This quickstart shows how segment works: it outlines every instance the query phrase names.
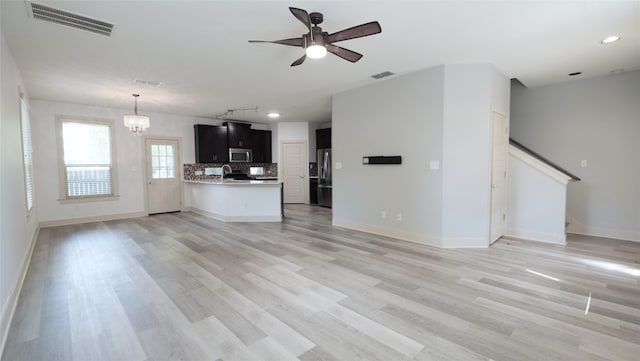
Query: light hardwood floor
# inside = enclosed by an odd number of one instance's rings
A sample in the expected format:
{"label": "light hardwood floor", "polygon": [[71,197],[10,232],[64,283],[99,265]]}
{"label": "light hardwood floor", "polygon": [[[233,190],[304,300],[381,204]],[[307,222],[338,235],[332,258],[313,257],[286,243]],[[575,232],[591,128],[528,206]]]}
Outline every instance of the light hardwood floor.
{"label": "light hardwood floor", "polygon": [[192,213],[174,213],[141,218],[41,229],[2,360],[442,360],[640,360],[640,243],[584,237],[570,237],[567,247],[504,239],[487,249],[471,250],[438,249],[374,235],[331,227],[327,208],[287,205],[284,223],[223,223]]}

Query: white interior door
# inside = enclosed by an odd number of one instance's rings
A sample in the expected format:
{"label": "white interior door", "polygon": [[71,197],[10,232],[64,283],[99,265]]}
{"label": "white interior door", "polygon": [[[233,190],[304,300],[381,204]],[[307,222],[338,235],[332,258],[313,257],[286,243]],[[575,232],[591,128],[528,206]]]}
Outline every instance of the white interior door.
{"label": "white interior door", "polygon": [[181,210],[182,193],[180,181],[179,162],[179,146],[177,140],[146,138],[145,142],[147,177],[147,197],[148,213],[152,214],[179,211]]}
{"label": "white interior door", "polygon": [[281,146],[282,148],[282,171],[284,187],[284,203],[305,203],[305,198],[306,171],[308,167],[307,160],[306,142],[283,142]]}
{"label": "white interior door", "polygon": [[507,189],[506,184],[508,148],[508,133],[507,116],[493,110],[492,115],[492,160],[491,193],[491,218],[490,243],[492,244],[506,233],[506,219]]}

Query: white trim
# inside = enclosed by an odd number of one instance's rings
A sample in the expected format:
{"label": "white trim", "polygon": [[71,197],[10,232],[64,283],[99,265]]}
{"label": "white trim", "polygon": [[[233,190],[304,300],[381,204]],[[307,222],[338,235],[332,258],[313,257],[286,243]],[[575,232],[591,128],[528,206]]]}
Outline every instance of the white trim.
{"label": "white trim", "polygon": [[282,215],[276,216],[227,216],[193,207],[185,207],[184,211],[196,213],[201,215],[215,219],[219,221],[226,222],[282,222]]}
{"label": "white trim", "polygon": [[614,239],[636,242],[640,242],[640,232],[614,229],[600,228],[586,225],[572,217],[567,215],[567,220],[570,224],[567,228],[567,233]]}
{"label": "white trim", "polygon": [[524,230],[520,229],[507,229],[507,234],[504,236],[511,238],[515,238],[523,240],[527,240],[539,242],[549,243],[553,244],[566,245],[566,233],[558,234],[541,232]]}
{"label": "white trim", "polygon": [[425,235],[388,228],[372,226],[367,224],[362,224],[350,222],[336,222],[334,219],[332,226],[344,228],[388,237],[419,244],[424,245],[442,248],[441,242],[436,239],[430,238]]}
{"label": "white trim", "polygon": [[[58,166],[59,190],[59,201],[76,200],[79,202],[84,202],[89,201],[94,198],[101,200],[107,197],[119,197],[117,155],[114,123],[113,119],[100,118],[83,116],[72,116],[60,114],[56,114],[55,117],[57,162]],[[111,194],[92,195],[76,197],[69,197],[67,193],[67,181],[66,166],[64,158],[64,148],[63,125],[66,122],[72,123],[89,124],[107,126],[109,131],[110,163],[109,167],[111,176]]]}
{"label": "white trim", "polygon": [[540,171],[547,175],[553,179],[565,185],[566,185],[571,178],[565,174],[552,167],[536,158],[512,145],[509,145],[509,154],[521,160],[527,164]]}
{"label": "white trim", "polygon": [[149,215],[145,212],[133,212],[129,213],[125,213],[106,215],[98,216],[67,219],[48,221],[43,221],[39,223],[39,227],[44,228],[49,227],[69,225],[97,222],[116,220],[122,219],[144,217]]}
{"label": "white trim", "polygon": [[0,348],[0,357],[3,353],[5,348],[10,326],[13,319],[23,285],[31,260],[37,238],[38,237],[40,228],[37,227],[32,236],[28,250],[24,256],[22,262],[19,275],[14,285],[0,316],[0,333],[1,337]]}

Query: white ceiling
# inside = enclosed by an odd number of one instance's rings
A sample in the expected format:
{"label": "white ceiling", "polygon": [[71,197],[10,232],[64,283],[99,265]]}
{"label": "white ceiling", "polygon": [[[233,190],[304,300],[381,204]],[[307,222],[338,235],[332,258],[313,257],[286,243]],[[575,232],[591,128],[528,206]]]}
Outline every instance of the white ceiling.
{"label": "white ceiling", "polygon": [[[289,1],[36,1],[40,3],[116,24],[110,37],[29,18],[24,0],[1,1],[1,28],[21,73],[30,98],[132,109],[132,93],[140,93],[139,112],[158,112],[210,117],[232,108],[258,108],[257,112],[234,112],[232,119],[269,123],[266,113],[273,110],[282,113],[281,121],[328,121],[331,117],[331,95],[349,89],[377,82],[369,76],[385,71],[404,74],[442,64],[471,63],[491,63],[509,77],[518,79],[529,88],[607,74],[618,69],[631,70],[640,69],[640,1]],[[353,64],[330,54],[322,60],[308,60],[302,65],[291,69],[290,64],[304,53],[302,49],[274,44],[248,44],[249,39],[274,40],[301,36],[307,30],[288,10],[289,5],[324,14],[323,29],[330,33],[373,20],[381,22],[382,34],[345,41],[337,44],[365,55],[360,61]],[[622,36],[620,41],[603,46],[599,41],[612,34]],[[163,82],[159,87],[136,84],[134,79]],[[567,73],[582,71],[580,76],[569,78]]]}

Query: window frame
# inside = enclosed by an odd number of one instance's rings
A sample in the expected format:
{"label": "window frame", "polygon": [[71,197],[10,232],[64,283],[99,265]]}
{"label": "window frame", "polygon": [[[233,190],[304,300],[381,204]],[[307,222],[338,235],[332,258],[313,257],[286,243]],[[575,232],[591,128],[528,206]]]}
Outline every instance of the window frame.
{"label": "window frame", "polygon": [[20,109],[20,120],[21,138],[23,162],[23,167],[25,198],[25,206],[27,218],[31,215],[33,209],[35,204],[35,185],[33,161],[33,147],[31,127],[31,123],[28,105],[25,100],[23,95],[21,92],[19,101]]}
{"label": "window frame", "polygon": [[[59,192],[59,197],[58,201],[62,203],[73,202],[88,202],[95,201],[114,200],[119,198],[118,183],[115,135],[114,120],[81,116],[76,116],[62,115],[56,114],[56,121],[57,154],[58,160]],[[111,183],[111,194],[90,195],[82,196],[69,196],[67,192],[67,172],[64,157],[63,123],[72,123],[107,126],[109,130],[110,153],[111,165],[110,163]]]}

